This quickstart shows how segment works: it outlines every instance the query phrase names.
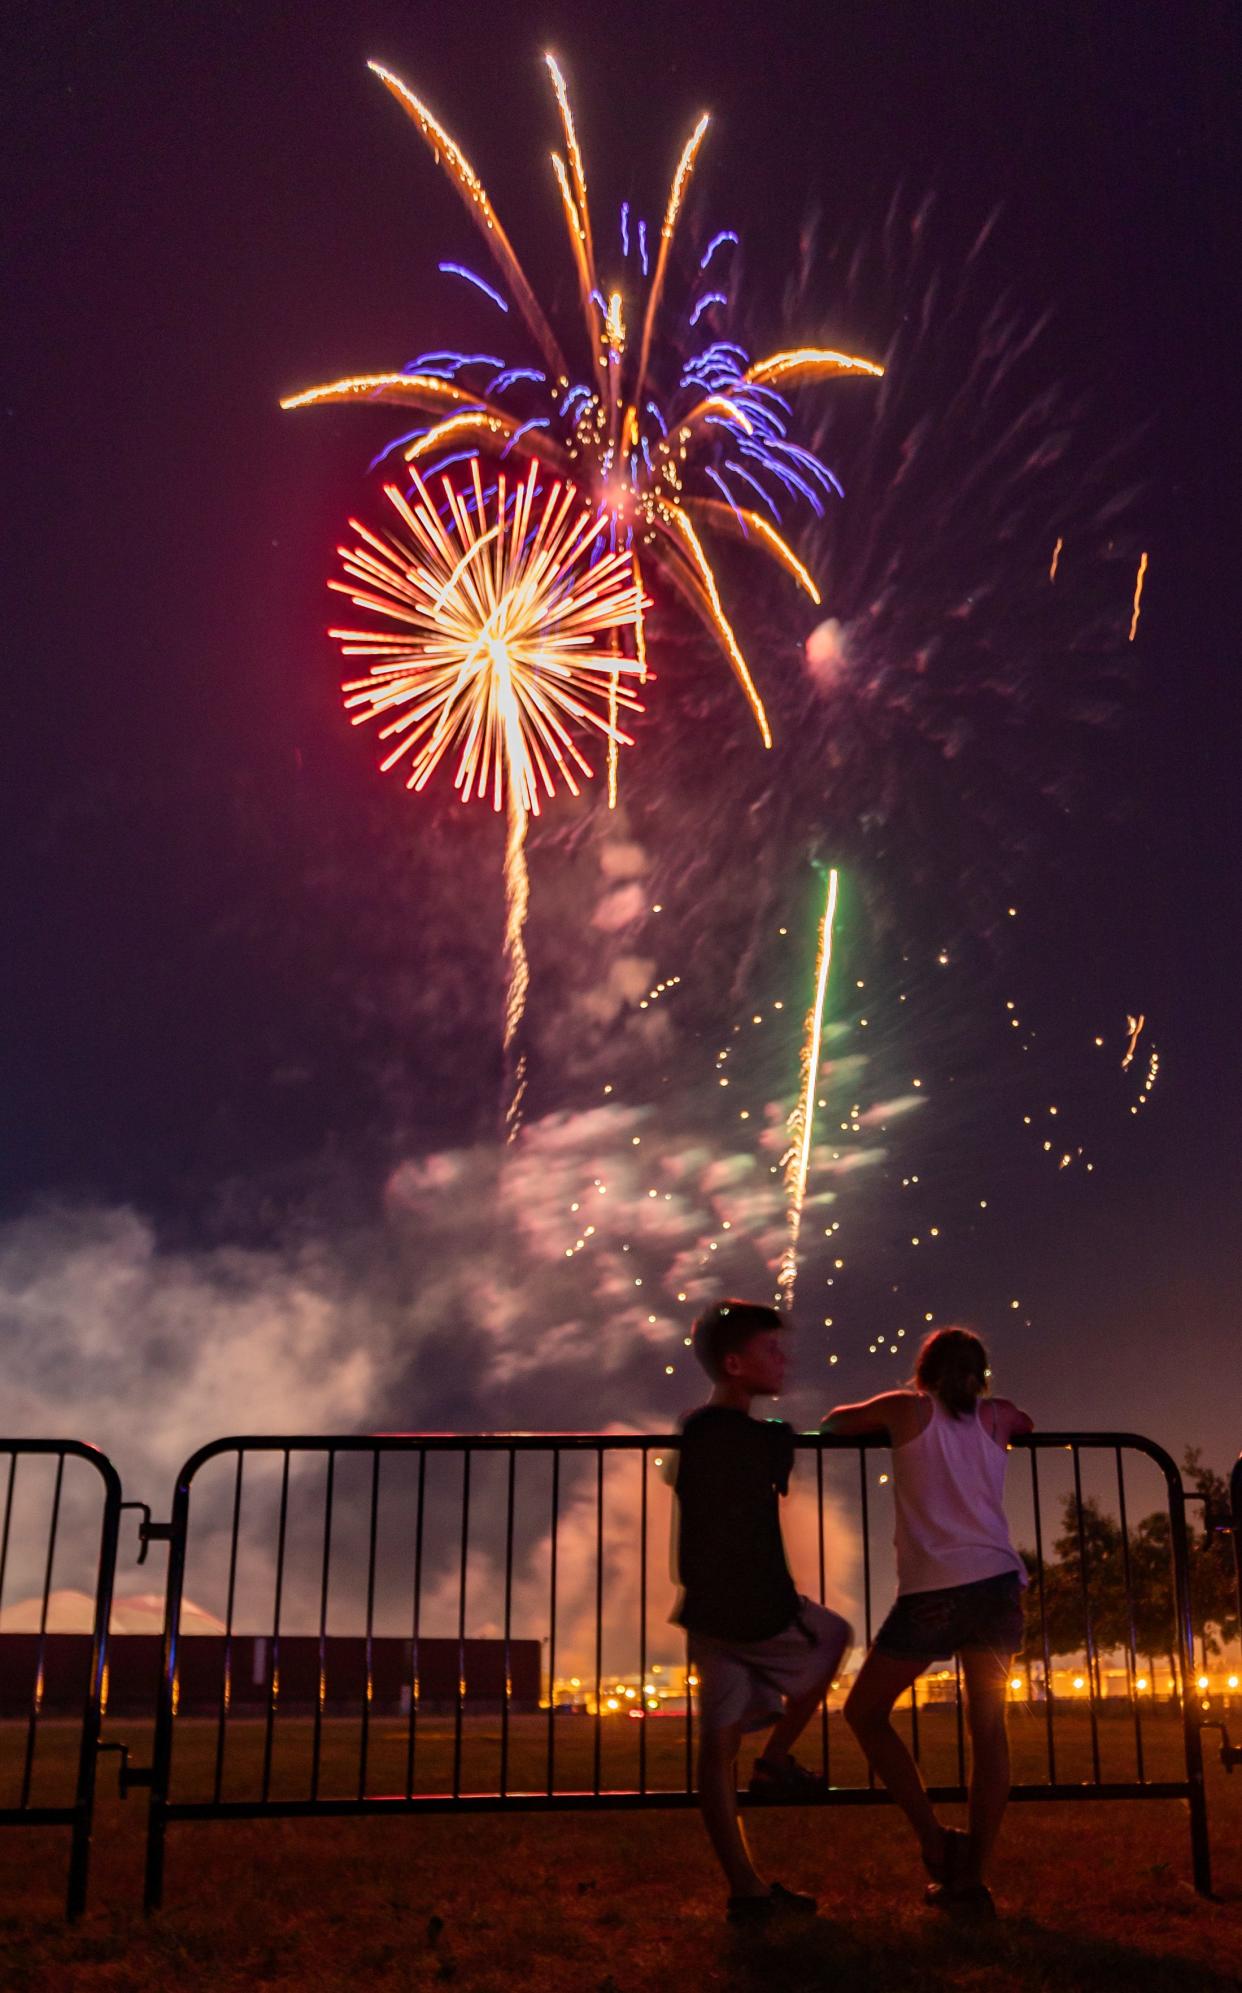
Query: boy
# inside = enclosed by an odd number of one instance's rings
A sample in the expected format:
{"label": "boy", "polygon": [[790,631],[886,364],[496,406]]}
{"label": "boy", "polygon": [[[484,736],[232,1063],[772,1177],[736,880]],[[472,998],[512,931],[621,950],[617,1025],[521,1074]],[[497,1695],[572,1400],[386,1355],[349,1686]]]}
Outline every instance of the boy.
{"label": "boy", "polygon": [[698,1767],[700,1804],[709,1838],[729,1884],[728,1917],[736,1923],[762,1922],[784,1907],[814,1914],[815,1900],[761,1880],[752,1862],[736,1811],[735,1765],[742,1734],[775,1725],[749,1782],[752,1799],[770,1801],[809,1799],[824,1791],[824,1781],[797,1764],[790,1751],[837,1673],[853,1633],[843,1618],[798,1594],[789,1573],[781,1536],[779,1500],[787,1492],[795,1451],[792,1429],[783,1421],[750,1418],[754,1398],[779,1395],[786,1371],[785,1322],[775,1308],[727,1299],[707,1311],[694,1325],[693,1350],[714,1384],[709,1402],[685,1417],[674,1485],[678,1500],[678,1576],[683,1591],[674,1618],[687,1631],[690,1661],[698,1677],[700,1736]]}

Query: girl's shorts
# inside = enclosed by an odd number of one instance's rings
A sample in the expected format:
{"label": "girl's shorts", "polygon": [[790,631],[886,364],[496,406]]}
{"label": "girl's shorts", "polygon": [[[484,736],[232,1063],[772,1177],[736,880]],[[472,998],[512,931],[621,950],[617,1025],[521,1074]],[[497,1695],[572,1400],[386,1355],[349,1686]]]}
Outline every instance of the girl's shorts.
{"label": "girl's shorts", "polygon": [[1011,1571],[963,1585],[899,1595],[875,1638],[875,1647],[892,1658],[927,1663],[950,1658],[964,1648],[982,1648],[1009,1658],[1024,1645],[1024,1617],[1019,1574]]}

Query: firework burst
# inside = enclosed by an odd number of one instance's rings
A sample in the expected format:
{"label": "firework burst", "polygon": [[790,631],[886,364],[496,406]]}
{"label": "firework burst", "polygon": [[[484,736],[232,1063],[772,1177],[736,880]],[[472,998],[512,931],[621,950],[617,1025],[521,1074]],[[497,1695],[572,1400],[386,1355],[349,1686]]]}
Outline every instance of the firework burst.
{"label": "firework burst", "polygon": [[385,771],[405,762],[408,788],[421,790],[444,758],[456,753],[455,784],[463,800],[489,797],[498,812],[508,797],[521,814],[539,814],[542,795],[553,796],[558,777],[573,794],[593,771],[574,734],[580,730],[629,745],[614,715],[641,707],[626,678],[639,676],[640,665],[617,654],[615,638],[640,615],[641,599],[628,556],[599,549],[608,522],[585,505],[575,488],[557,483],[541,496],[536,465],[510,490],[502,474],[489,495],[477,459],[471,459],[468,493],[441,479],[447,523],[418,472],[412,472],[414,505],[391,484],[385,493],[405,532],[381,536],[350,520],[364,544],[339,550],[347,578],[328,585],[396,628],[330,630],[346,657],[368,660],[368,677],[344,683],[345,703],[356,725],[377,719],[387,750],[380,764]]}
{"label": "firework burst", "polygon": [[[543,365],[508,364],[486,354],[426,353],[402,371],[349,376],[287,397],[283,408],[371,400],[415,410],[431,421],[394,442],[409,464],[442,465],[462,446],[503,458],[515,454],[586,488],[608,519],[610,546],[631,558],[637,595],[643,595],[643,564],[654,567],[706,626],[736,675],[766,747],[773,741],[766,711],[730,622],[701,534],[719,531],[765,552],[819,604],[815,581],[779,531],[779,506],[793,498],[819,516],[840,485],[824,462],[794,438],[790,388],[837,376],[879,376],[884,369],[868,360],[824,348],[800,346],[754,362],[743,348],[714,334],[727,295],[717,287],[716,262],[738,243],[733,230],[715,234],[700,261],[698,291],[682,315],[665,309],[672,245],[709,118],[701,116],[678,158],[652,263],[645,222],[621,208],[621,276],[602,289],[584,165],[562,73],[551,56],[546,58],[561,116],[566,151],[552,160],[578,282],[583,321],[577,342],[586,363],[579,378],[521,266],[482,183],[454,139],[398,77],[375,63],[370,66],[421,133],[484,235],[504,285],[503,293],[460,264],[442,264],[440,269],[466,279],[506,317],[512,303]],[[699,343],[688,359],[678,337],[689,326]],[[634,654],[643,657],[641,614],[634,626]],[[610,800],[615,799],[615,758],[610,761]],[[640,331],[631,339],[627,311]]]}
{"label": "firework burst", "polygon": [[386,770],[405,764],[409,789],[421,790],[446,757],[456,756],[454,781],[462,800],[489,798],[497,812],[507,805],[504,1047],[510,1078],[507,1124],[511,1137],[519,1127],[526,1068],[516,1046],[529,980],[524,934],[530,892],[525,847],[527,820],[561,781],[574,795],[593,772],[576,735],[629,744],[618,715],[642,709],[629,683],[643,668],[617,652],[618,637],[641,615],[641,598],[630,555],[602,549],[607,523],[572,486],[556,483],[542,493],[535,463],[512,489],[502,473],[490,490],[474,457],[464,493],[444,476],[441,509],[415,469],[410,500],[392,485],[384,488],[401,528],[380,535],[351,520],[362,544],[338,549],[347,578],[328,586],[384,620],[385,628],[332,628],[345,657],[368,660],[368,676],[344,683],[345,703],[355,725],[378,720]]}

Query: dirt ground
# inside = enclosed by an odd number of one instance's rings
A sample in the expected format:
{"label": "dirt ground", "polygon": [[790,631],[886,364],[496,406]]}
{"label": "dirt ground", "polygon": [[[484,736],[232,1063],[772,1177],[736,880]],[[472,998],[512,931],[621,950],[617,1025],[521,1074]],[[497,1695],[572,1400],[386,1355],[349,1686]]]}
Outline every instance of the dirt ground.
{"label": "dirt ground", "polygon": [[[484,1991],[526,1985],[553,1993],[651,1993],[704,1987],[867,1988],[1163,1989],[1199,1993],[1242,1987],[1242,1775],[1225,1776],[1206,1736],[1215,1897],[1205,1902],[1191,1888],[1186,1806],[1178,1801],[1014,1804],[994,1873],[999,1922],[963,1931],[923,1907],[921,1873],[902,1824],[887,1805],[767,1810],[750,1816],[753,1844],[764,1871],[819,1896],[819,1916],[741,1935],[723,1921],[723,1892],[695,1814],[681,1811],[192,1822],[170,1827],[165,1909],[147,1920],[140,1907],[146,1799],[118,1800],[109,1759],[100,1786],[88,1913],[73,1929],[62,1918],[68,1841],[65,1830],[0,1829],[0,1985],[7,1989],[306,1988],[457,1986]],[[178,1793],[191,1798],[211,1787],[215,1737],[210,1725],[185,1722],[178,1732]],[[558,1783],[591,1782],[594,1747],[589,1723],[557,1725]],[[510,1755],[515,1784],[532,1784],[546,1762],[546,1723],[530,1717],[516,1722]],[[452,1761],[452,1723],[426,1722],[420,1742],[418,1788],[441,1788]],[[262,1761],[261,1725],[241,1726],[226,1768],[225,1793],[252,1789]],[[357,1730],[331,1727],[322,1770],[325,1791],[342,1791],[357,1767]],[[1044,1776],[1043,1721],[1031,1710],[1014,1717],[1015,1776]],[[650,1725],[647,1763],[653,1784],[673,1783],[685,1762],[680,1738]],[[309,1726],[292,1725],[274,1764],[273,1790],[293,1790],[306,1767]],[[922,1739],[932,1778],[950,1777],[957,1750],[951,1717],[943,1712]],[[1147,1776],[1176,1776],[1178,1728],[1170,1721],[1147,1726]],[[391,1789],[405,1733],[377,1724],[370,1790]],[[482,1784],[500,1746],[496,1722],[472,1725],[463,1770]],[[1070,1720],[1059,1745],[1059,1776],[1082,1778],[1091,1760],[1085,1720]],[[1132,1777],[1133,1735],[1110,1726],[1101,1740],[1106,1775]],[[604,1783],[626,1777],[634,1735],[617,1724],[603,1754]],[[861,1773],[834,1725],[833,1779],[854,1784]],[[70,1758],[48,1728],[46,1775]]]}

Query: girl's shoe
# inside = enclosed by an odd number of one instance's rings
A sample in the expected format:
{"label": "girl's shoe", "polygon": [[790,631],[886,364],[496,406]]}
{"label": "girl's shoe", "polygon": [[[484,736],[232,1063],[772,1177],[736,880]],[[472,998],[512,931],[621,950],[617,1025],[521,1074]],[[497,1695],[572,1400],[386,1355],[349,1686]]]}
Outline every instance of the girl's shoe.
{"label": "girl's shoe", "polygon": [[970,1879],[970,1843],[968,1834],[957,1828],[943,1828],[943,1848],[940,1860],[934,1863],[923,1857],[924,1866],[934,1883],[956,1891],[968,1886]]}
{"label": "girl's shoe", "polygon": [[924,1902],[956,1921],[966,1923],[982,1923],[996,1920],[997,1913],[993,1897],[987,1886],[980,1882],[953,1889],[944,1884],[930,1883],[924,1891]]}

